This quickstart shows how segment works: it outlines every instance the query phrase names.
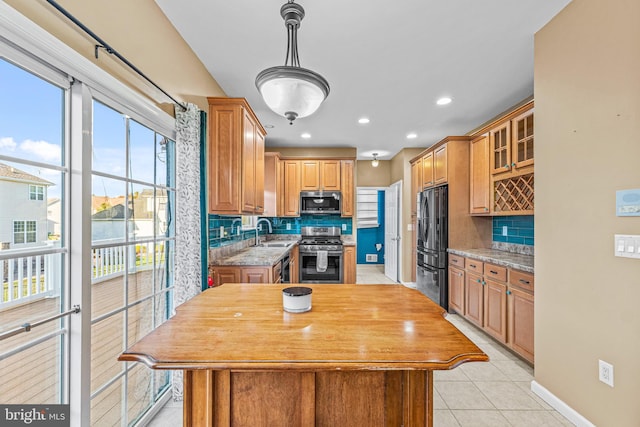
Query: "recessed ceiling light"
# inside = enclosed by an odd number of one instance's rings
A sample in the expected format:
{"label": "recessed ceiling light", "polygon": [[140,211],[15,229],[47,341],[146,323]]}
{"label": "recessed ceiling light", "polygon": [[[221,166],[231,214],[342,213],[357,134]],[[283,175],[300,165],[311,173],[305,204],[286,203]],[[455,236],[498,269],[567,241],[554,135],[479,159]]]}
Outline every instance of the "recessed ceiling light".
{"label": "recessed ceiling light", "polygon": [[446,105],[452,102],[452,99],[449,97],[443,97],[439,99],[438,98],[437,103],[436,101],[437,105]]}
{"label": "recessed ceiling light", "polygon": [[417,134],[415,133],[410,133],[406,135],[406,138],[409,139],[413,139],[417,138]]}
{"label": "recessed ceiling light", "polygon": [[264,126],[265,128],[269,128],[270,129],[275,127],[274,125],[270,124],[265,124]]}
{"label": "recessed ceiling light", "polygon": [[366,117],[363,117],[358,120],[358,123],[363,124],[368,124],[370,121],[370,119]]}
{"label": "recessed ceiling light", "polygon": [[303,133],[302,135],[301,133],[301,137],[305,139],[307,139],[311,138],[311,134],[307,133]]}

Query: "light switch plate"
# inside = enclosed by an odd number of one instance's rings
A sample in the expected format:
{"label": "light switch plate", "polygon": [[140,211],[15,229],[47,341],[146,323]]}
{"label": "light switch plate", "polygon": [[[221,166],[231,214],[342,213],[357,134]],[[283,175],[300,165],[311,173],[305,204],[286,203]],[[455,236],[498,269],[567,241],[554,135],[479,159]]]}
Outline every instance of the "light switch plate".
{"label": "light switch plate", "polygon": [[614,253],[616,257],[623,257],[640,259],[640,235],[618,235],[617,233],[614,237]]}

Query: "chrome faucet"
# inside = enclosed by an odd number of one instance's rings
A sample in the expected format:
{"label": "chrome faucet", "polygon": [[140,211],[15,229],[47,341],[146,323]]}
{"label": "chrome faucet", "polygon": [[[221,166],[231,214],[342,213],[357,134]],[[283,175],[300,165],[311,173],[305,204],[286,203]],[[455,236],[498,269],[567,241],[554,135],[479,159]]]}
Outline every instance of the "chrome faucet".
{"label": "chrome faucet", "polygon": [[256,239],[255,246],[257,246],[260,244],[259,237],[259,229],[258,225],[263,221],[267,223],[269,233],[273,233],[271,222],[266,218],[260,218],[256,223],[256,229],[255,227],[256,235]]}

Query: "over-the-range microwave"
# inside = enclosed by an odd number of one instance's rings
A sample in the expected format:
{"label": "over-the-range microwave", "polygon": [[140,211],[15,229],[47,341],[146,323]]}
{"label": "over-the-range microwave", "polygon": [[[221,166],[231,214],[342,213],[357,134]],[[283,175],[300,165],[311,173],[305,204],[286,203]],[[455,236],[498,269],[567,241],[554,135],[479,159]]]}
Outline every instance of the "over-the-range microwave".
{"label": "over-the-range microwave", "polygon": [[341,214],[341,193],[338,191],[304,191],[300,193],[300,212],[303,214]]}

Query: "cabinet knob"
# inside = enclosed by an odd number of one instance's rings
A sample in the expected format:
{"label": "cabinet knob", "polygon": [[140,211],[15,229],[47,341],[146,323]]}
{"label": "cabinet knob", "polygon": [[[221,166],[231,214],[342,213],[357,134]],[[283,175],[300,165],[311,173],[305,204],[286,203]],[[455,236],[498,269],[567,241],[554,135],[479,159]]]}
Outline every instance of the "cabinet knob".
{"label": "cabinet knob", "polygon": [[509,290],[507,290],[506,293],[507,295],[511,295],[513,293]]}
{"label": "cabinet knob", "polygon": [[477,279],[477,283],[481,283],[481,280],[479,279]]}
{"label": "cabinet knob", "polygon": [[509,164],[505,164],[504,167],[506,169],[510,168],[509,167]]}
{"label": "cabinet knob", "polygon": [[513,167],[517,166],[516,165],[515,161],[514,164],[513,162],[511,166]]}
{"label": "cabinet knob", "polygon": [[483,279],[482,284],[483,286],[487,284],[486,283]]}
{"label": "cabinet knob", "polygon": [[490,209],[485,207],[484,210],[487,211]]}

